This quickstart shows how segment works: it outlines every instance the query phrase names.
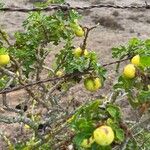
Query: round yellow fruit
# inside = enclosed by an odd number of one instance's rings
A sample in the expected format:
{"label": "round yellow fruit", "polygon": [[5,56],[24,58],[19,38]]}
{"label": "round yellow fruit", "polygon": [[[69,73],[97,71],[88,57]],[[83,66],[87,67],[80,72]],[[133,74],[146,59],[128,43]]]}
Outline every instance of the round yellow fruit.
{"label": "round yellow fruit", "polygon": [[114,133],[111,127],[105,125],[103,126],[102,126],[96,129],[93,134],[94,136],[95,142],[100,145],[102,146],[106,146],[111,144],[114,140]]}
{"label": "round yellow fruit", "polygon": [[88,138],[90,139],[84,139],[81,144],[81,147],[86,148],[90,148],[91,146],[95,141],[93,137]]}
{"label": "round yellow fruit", "polygon": [[30,126],[26,124],[25,123],[24,128],[28,130],[29,128],[30,130]]}
{"label": "round yellow fruit", "polygon": [[125,77],[130,78],[131,79],[135,77],[136,70],[133,64],[129,64],[125,66],[124,69],[123,73]]}
{"label": "round yellow fruit", "polygon": [[89,91],[95,91],[95,88],[93,80],[94,79],[88,78],[84,80],[84,84],[85,88]]}
{"label": "round yellow fruit", "polygon": [[100,78],[95,78],[94,82],[95,86],[95,88],[97,91],[100,87],[101,88],[102,85],[101,82]]}
{"label": "round yellow fruit", "polygon": [[80,26],[78,27],[74,30],[74,31],[76,35],[76,36],[80,37],[84,36],[84,31]]}
{"label": "round yellow fruit", "polygon": [[64,73],[62,72],[64,71],[59,70],[56,72],[56,76],[61,77],[62,77]]}
{"label": "round yellow fruit", "polygon": [[9,64],[10,60],[10,58],[8,54],[2,54],[4,55],[0,55],[0,66],[1,66]]}
{"label": "round yellow fruit", "polygon": [[88,50],[86,48],[84,51],[84,55],[86,58],[89,54]]}
{"label": "round yellow fruit", "polygon": [[141,56],[137,55],[135,56],[131,59],[131,63],[137,66],[141,65],[140,64],[140,57]]}
{"label": "round yellow fruit", "polygon": [[83,54],[82,53],[83,50],[79,47],[80,48],[76,48],[73,53],[75,57],[79,57]]}
{"label": "round yellow fruit", "polygon": [[93,92],[99,89],[102,85],[101,84],[101,80],[98,78],[86,78],[84,81],[84,85],[86,89],[92,92]]}

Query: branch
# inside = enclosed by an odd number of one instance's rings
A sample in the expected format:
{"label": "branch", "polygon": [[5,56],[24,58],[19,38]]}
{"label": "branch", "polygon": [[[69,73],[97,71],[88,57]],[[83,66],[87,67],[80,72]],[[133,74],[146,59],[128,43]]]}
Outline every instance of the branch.
{"label": "branch", "polygon": [[43,83],[51,82],[52,81],[56,81],[68,78],[72,78],[76,76],[81,76],[85,74],[88,74],[90,72],[86,71],[84,72],[80,72],[64,75],[66,76],[59,77],[55,77],[47,79],[45,79],[38,81],[34,82],[24,85],[23,85],[9,89],[5,89],[0,91],[0,94],[9,93],[23,89],[25,89],[32,86]]}
{"label": "branch", "polygon": [[9,70],[2,67],[0,67],[0,71],[4,73],[9,76],[14,77],[16,76],[16,74],[10,71]]}
{"label": "branch", "polygon": [[0,118],[0,122],[3,122],[9,124],[17,123],[21,123],[21,122],[30,126],[32,129],[37,130],[37,125],[38,127],[37,123],[34,122],[28,118],[22,116],[16,117],[12,117],[2,116],[1,114]]}
{"label": "branch", "polygon": [[102,67],[104,67],[112,65],[126,61],[130,59],[131,58],[127,58],[125,59],[119,60],[105,64],[102,65]]}
{"label": "branch", "polygon": [[[16,87],[9,89],[5,89],[0,91],[0,94],[9,93],[23,89],[25,89],[25,88],[33,86],[38,84],[45,83],[53,81],[56,81],[68,78],[72,78],[77,76],[81,76],[89,73],[89,71],[87,70],[84,72],[79,72],[65,75],[65,76],[60,77],[56,77],[45,79],[38,81],[34,82],[24,85]],[[129,60],[129,58],[128,58],[121,60],[112,62],[107,64],[103,64],[102,67],[110,66],[111,65],[126,61],[127,60]]]}

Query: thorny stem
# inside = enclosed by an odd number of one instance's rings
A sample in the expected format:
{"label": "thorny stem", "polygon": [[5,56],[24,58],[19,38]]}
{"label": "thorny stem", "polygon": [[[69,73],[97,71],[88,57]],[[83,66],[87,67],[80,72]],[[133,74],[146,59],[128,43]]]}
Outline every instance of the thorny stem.
{"label": "thorny stem", "polygon": [[10,46],[11,46],[11,45],[4,32],[0,29],[0,33],[5,42]]}
{"label": "thorny stem", "polygon": [[91,28],[85,27],[86,32],[85,30],[85,37],[83,41],[83,43],[81,47],[81,48],[83,51],[84,54],[84,50],[85,50],[87,45],[87,41],[90,31],[98,27],[99,25],[98,23],[96,26],[90,27]]}

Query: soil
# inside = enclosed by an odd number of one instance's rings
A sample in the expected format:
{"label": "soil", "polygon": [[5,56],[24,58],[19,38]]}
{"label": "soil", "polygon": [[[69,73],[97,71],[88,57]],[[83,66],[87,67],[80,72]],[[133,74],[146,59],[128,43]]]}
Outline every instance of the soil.
{"label": "soil", "polygon": [[[92,31],[88,40],[88,49],[94,50],[98,55],[100,64],[108,63],[113,61],[111,54],[111,48],[117,46],[121,44],[125,44],[130,38],[137,37],[143,39],[149,38],[150,32],[150,10],[127,10],[129,9],[124,10],[109,8],[108,9],[104,8],[97,8],[80,12],[83,14],[83,18],[81,20],[81,24],[84,26],[91,26],[100,23],[100,26]],[[110,93],[111,89],[111,85],[115,82],[115,77],[117,76],[115,72],[115,66],[114,65],[107,67],[108,70],[107,75],[107,79],[104,88],[96,93],[92,94],[88,92],[83,88],[83,84],[80,84],[74,87],[70,90],[70,94],[74,96],[76,101],[83,101],[87,98],[89,98],[93,96],[96,97]],[[0,12],[0,21],[1,27],[9,33],[11,42],[13,43],[14,35],[14,31],[23,31],[22,23],[28,15],[24,13],[12,12]],[[68,0],[69,4],[75,6],[87,6],[93,4],[103,3],[112,4],[127,5],[131,5],[144,4],[143,0],[95,0]],[[20,129],[17,124],[13,125],[7,125],[0,122],[0,131],[6,132],[7,136],[13,138],[14,140],[19,137]],[[28,1],[20,0],[3,0],[6,6],[13,7],[31,7],[34,5]],[[27,96],[25,94],[22,90],[9,95],[8,99],[11,106],[15,106],[20,101]],[[126,104],[123,109],[125,116],[131,118],[131,111],[127,111],[130,109]],[[7,150],[6,146],[0,139],[0,150]],[[0,113],[4,115],[9,115],[11,114],[0,109]],[[75,43],[78,45],[81,41],[76,39]],[[0,96],[0,104],[2,100]],[[122,64],[121,71],[123,67]],[[52,60],[53,58],[48,59]]]}

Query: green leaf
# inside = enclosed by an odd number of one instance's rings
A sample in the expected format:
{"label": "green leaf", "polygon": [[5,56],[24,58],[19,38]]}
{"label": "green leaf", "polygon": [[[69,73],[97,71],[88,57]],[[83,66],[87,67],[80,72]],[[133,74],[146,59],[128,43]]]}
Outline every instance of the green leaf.
{"label": "green leaf", "polygon": [[[127,144],[126,150],[139,150],[137,143],[137,142],[132,139],[131,138]],[[141,147],[140,148],[141,150]]]}
{"label": "green leaf", "polygon": [[138,96],[137,99],[138,97],[139,102],[144,103],[146,102],[150,102],[150,90],[148,91],[141,91]]}
{"label": "green leaf", "polygon": [[123,89],[128,92],[131,88],[132,90],[134,83],[135,85],[136,79],[137,78],[133,79],[129,79],[124,77],[125,76],[120,76],[118,80],[118,83],[113,86],[115,90],[116,89]]}
{"label": "green leaf", "polygon": [[2,47],[4,48],[0,48],[0,55],[3,55],[8,53],[6,48]]}
{"label": "green leaf", "polygon": [[150,67],[150,56],[141,56],[140,59],[140,64],[144,67]]}
{"label": "green leaf", "polygon": [[116,128],[115,130],[116,138],[121,142],[123,142],[125,138],[124,130],[119,128],[120,129]]}
{"label": "green leaf", "polygon": [[78,146],[80,146],[83,140],[89,138],[91,135],[89,133],[85,132],[80,132],[82,133],[79,133],[74,137],[73,142]]}
{"label": "green leaf", "polygon": [[120,107],[118,107],[114,105],[108,105],[107,109],[106,109],[108,112],[114,119],[119,120],[121,117],[121,112],[119,108]]}
{"label": "green leaf", "polygon": [[129,46],[132,47],[137,46],[140,42],[141,41],[137,38],[131,38],[133,39],[129,40]]}
{"label": "green leaf", "polygon": [[112,149],[110,145],[108,146],[101,146],[95,143],[93,144],[92,145],[90,149],[91,150],[112,150]]}

